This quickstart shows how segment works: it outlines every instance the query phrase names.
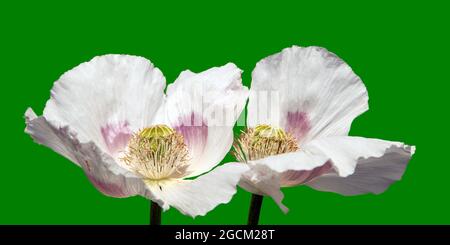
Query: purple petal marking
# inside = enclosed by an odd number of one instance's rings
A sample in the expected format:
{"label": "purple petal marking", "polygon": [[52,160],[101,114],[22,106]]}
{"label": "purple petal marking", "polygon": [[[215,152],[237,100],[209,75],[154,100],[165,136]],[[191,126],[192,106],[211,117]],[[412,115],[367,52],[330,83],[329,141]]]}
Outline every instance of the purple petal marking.
{"label": "purple petal marking", "polygon": [[287,115],[286,131],[292,134],[298,141],[302,139],[307,134],[311,127],[310,128],[310,123],[307,114],[304,112],[288,112]]}
{"label": "purple petal marking", "polygon": [[173,128],[184,137],[184,141],[188,148],[189,148],[190,152],[194,157],[203,152],[204,148],[205,148],[208,135],[208,128],[205,122],[202,117],[192,112],[191,114],[179,119],[180,124]]}
{"label": "purple petal marking", "polygon": [[291,186],[304,184],[328,172],[332,169],[332,165],[330,161],[328,161],[323,165],[315,168],[311,170],[304,170],[298,171],[290,170],[282,174],[281,179],[281,183],[285,186]]}
{"label": "purple petal marking", "polygon": [[107,183],[101,180],[90,174],[86,174],[88,178],[91,182],[99,191],[108,196],[119,198],[123,197],[127,197],[130,195],[128,195],[123,191],[121,187],[116,184],[112,183]]}
{"label": "purple petal marking", "polygon": [[113,154],[125,148],[132,134],[131,130],[129,128],[129,123],[126,121],[115,124],[113,124],[109,123],[101,128],[101,132],[107,147],[110,153]]}

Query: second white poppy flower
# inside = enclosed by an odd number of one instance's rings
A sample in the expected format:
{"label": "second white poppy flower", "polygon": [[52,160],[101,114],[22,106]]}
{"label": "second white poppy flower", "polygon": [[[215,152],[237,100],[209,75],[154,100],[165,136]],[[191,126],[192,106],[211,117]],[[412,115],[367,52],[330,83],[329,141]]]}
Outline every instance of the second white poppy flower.
{"label": "second white poppy flower", "polygon": [[247,162],[253,170],[245,173],[240,183],[243,188],[255,194],[271,196],[286,213],[287,209],[282,203],[283,195],[279,188],[301,185],[306,185],[318,190],[338,193],[344,195],[352,195],[368,193],[380,193],[386,190],[392,183],[401,178],[409,161],[415,150],[415,146],[409,146],[400,142],[349,136],[350,127],[353,120],[368,109],[368,97],[366,88],[360,79],[345,62],[334,54],[321,47],[304,47],[293,46],[261,60],[253,71],[247,114],[247,129],[235,143],[235,155],[240,162]]}

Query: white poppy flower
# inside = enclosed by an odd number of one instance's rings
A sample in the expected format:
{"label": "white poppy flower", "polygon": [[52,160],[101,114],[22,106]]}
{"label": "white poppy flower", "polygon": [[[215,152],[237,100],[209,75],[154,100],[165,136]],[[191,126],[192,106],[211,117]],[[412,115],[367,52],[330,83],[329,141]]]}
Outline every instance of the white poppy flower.
{"label": "white poppy flower", "polygon": [[[244,106],[248,95],[248,89],[241,84],[241,70],[231,63],[196,74],[189,71],[183,71],[173,84],[169,85],[165,96],[165,79],[161,71],[145,58],[125,55],[106,55],[97,57],[76,67],[62,75],[54,85],[42,116],[37,116],[30,108],[26,112],[26,131],[35,141],[52,149],[81,167],[94,186],[105,195],[116,197],[126,197],[136,195],[142,195],[157,203],[166,211],[172,205],[184,214],[192,216],[203,215],[219,204],[228,202],[236,191],[236,186],[241,174],[247,167],[242,165],[228,164],[218,167],[212,171],[195,179],[190,178],[207,172],[214,168],[228,152],[233,142],[233,126]],[[228,116],[228,121],[217,119],[217,115]]]}
{"label": "white poppy flower", "polygon": [[306,185],[321,191],[335,192],[344,195],[354,195],[368,193],[381,193],[391,184],[402,177],[407,164],[415,150],[415,146],[409,146],[402,143],[368,138],[348,136],[351,124],[354,118],[368,110],[368,97],[366,89],[361,80],[344,61],[323,48],[315,47],[305,48],[294,46],[258,62],[253,72],[249,100],[247,118],[247,128],[236,141],[234,154],[240,162],[247,162],[253,169],[246,173],[240,183],[241,187],[255,194],[271,196],[286,213],[288,209],[281,203],[283,196],[279,188],[301,185]]}

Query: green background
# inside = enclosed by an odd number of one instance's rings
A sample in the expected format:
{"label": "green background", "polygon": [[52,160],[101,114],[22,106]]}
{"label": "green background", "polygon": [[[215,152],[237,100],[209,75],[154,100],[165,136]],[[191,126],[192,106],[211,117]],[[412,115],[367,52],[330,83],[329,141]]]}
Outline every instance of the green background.
{"label": "green background", "polygon": [[[149,202],[141,197],[116,199],[104,196],[92,186],[79,168],[51,150],[36,144],[24,132],[23,114],[29,105],[41,114],[53,83],[62,73],[97,55],[112,53],[132,54],[147,57],[161,69],[170,83],[182,70],[189,69],[197,72],[232,61],[244,70],[243,78],[245,85],[250,85],[250,74],[256,62],[291,45],[315,45],[325,47],[347,61],[366,84],[370,97],[370,109],[353,123],[351,134],[405,142],[417,146],[417,150],[402,180],[394,184],[384,194],[346,197],[331,193],[318,192],[306,187],[285,188],[285,203],[291,210],[287,215],[283,214],[271,199],[264,199],[261,224],[413,224],[449,223],[450,215],[448,143],[449,135],[448,109],[449,21],[445,16],[449,11],[447,4],[431,1],[375,1],[378,3],[357,3],[362,1],[277,1],[270,3],[259,1],[225,1],[214,4],[210,1],[189,3],[167,1],[159,3],[124,1],[128,4],[116,2],[73,1],[64,3],[40,3],[21,1],[0,4],[2,113],[1,126],[1,175],[0,224],[146,224],[149,220]],[[182,215],[174,208],[163,214],[163,224],[245,224],[250,194],[241,189],[228,205],[221,205],[204,217],[193,219]],[[233,161],[229,155],[224,161]]]}

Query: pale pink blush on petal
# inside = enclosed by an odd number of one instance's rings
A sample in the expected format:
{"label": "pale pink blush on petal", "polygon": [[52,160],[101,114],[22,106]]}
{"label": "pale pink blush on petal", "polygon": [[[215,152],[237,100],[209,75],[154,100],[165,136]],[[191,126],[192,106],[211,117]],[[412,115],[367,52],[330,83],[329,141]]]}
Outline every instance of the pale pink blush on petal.
{"label": "pale pink blush on petal", "polygon": [[309,120],[307,114],[304,112],[288,112],[287,115],[286,125],[285,130],[293,135],[297,140],[297,141],[301,141],[311,128]]}
{"label": "pale pink blush on petal", "polygon": [[122,187],[121,187],[116,184],[112,183],[107,183],[99,179],[94,176],[87,173],[86,174],[88,178],[95,187],[101,192],[106,195],[113,197],[119,198],[123,197],[127,197],[130,196],[123,192]]}
{"label": "pale pink blush on petal", "polygon": [[208,134],[208,128],[205,122],[202,117],[192,112],[190,115],[184,117],[179,120],[180,124],[174,127],[175,130],[182,135],[183,135],[185,144],[187,145],[189,149],[191,154],[195,157],[202,153],[206,145]]}
{"label": "pale pink blush on petal", "polygon": [[297,171],[291,170],[284,172],[281,176],[281,180],[282,186],[291,186],[300,185],[308,182],[332,170],[332,165],[330,161],[328,161],[323,165],[315,168],[311,170],[305,170]]}
{"label": "pale pink blush on petal", "polygon": [[114,154],[125,148],[132,134],[131,130],[129,128],[129,123],[126,121],[118,123],[114,124],[115,123],[109,123],[102,127],[101,128],[101,132],[106,145],[108,149],[111,154]]}

